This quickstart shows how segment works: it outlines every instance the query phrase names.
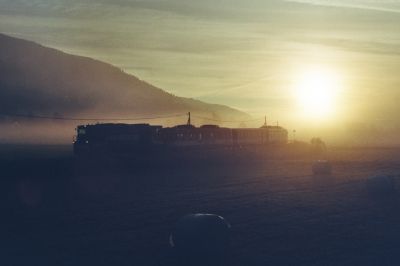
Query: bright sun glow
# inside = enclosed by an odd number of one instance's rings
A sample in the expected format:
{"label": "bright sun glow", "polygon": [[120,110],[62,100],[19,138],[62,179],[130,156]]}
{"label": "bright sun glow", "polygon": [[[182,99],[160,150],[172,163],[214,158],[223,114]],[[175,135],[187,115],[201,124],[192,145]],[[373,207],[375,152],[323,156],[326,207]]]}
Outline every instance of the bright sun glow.
{"label": "bright sun glow", "polygon": [[340,83],[337,74],[328,70],[320,68],[312,68],[314,69],[309,69],[299,74],[294,84],[294,93],[302,114],[306,118],[314,118],[325,119],[334,115],[337,105],[337,99],[340,87]]}

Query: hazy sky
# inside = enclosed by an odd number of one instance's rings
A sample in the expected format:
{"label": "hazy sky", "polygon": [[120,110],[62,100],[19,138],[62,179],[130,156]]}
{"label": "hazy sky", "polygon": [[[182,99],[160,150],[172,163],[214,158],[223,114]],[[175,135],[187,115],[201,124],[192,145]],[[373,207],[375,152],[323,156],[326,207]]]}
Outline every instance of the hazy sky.
{"label": "hazy sky", "polygon": [[266,114],[273,120],[278,120],[295,126],[306,121],[297,119],[299,108],[293,89],[300,74],[307,69],[322,69],[334,74],[340,80],[335,103],[335,122],[368,121],[374,124],[387,123],[397,123],[397,114],[400,109],[400,1],[344,0],[300,0],[296,1],[260,0],[207,0],[203,1],[185,0],[98,0],[0,0],[0,31],[6,34],[31,40],[72,53],[96,58],[113,64],[157,86],[177,95],[196,98],[210,102],[226,104],[248,112],[255,116]]}

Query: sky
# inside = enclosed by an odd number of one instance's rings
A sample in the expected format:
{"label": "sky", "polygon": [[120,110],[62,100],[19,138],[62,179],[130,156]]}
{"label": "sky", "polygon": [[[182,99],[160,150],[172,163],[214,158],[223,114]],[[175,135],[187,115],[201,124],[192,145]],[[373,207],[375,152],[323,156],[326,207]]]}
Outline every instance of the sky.
{"label": "sky", "polygon": [[[231,106],[247,112],[256,117],[266,115],[270,121],[278,120],[292,128],[300,127],[305,124],[325,124],[329,127],[359,123],[376,127],[400,127],[397,117],[400,97],[400,1],[370,0],[251,0],[247,1],[233,0],[131,0],[0,0],[0,32],[13,36],[35,41],[70,53],[92,57],[112,64],[173,94]],[[309,109],[306,115],[302,110],[311,101],[298,96],[298,90],[308,84],[324,85],[335,83],[331,102],[320,101],[321,105]],[[331,110],[321,110],[329,105]]]}

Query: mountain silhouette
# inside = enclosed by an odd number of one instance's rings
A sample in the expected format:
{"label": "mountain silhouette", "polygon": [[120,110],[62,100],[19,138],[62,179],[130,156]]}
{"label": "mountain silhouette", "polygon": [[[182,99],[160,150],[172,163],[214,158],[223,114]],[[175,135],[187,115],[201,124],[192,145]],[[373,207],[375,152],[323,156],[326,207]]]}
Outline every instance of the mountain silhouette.
{"label": "mountain silhouette", "polygon": [[0,114],[15,114],[73,116],[98,116],[106,118],[117,117],[126,118],[142,115],[164,115],[190,112],[210,118],[224,120],[234,120],[246,119],[250,117],[245,113],[223,105],[205,103],[198,100],[175,96],[165,91],[135,77],[110,64],[86,57],[73,55],[29,41],[0,34]]}

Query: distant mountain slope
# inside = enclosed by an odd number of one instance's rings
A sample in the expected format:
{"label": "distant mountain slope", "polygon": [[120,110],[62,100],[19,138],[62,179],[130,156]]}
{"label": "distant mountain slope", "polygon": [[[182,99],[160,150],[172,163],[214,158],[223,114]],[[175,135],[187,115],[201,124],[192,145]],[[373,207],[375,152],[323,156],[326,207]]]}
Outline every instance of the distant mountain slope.
{"label": "distant mountain slope", "polygon": [[209,104],[196,100],[175,96],[136,78],[137,77],[125,73],[120,69],[109,64],[85,57],[72,55],[28,41],[0,34],[0,113],[36,114],[41,115],[87,116],[94,115],[104,117],[130,117],[140,115],[164,115],[191,112],[211,118],[227,119],[232,120],[249,119],[247,114],[223,105]]}

